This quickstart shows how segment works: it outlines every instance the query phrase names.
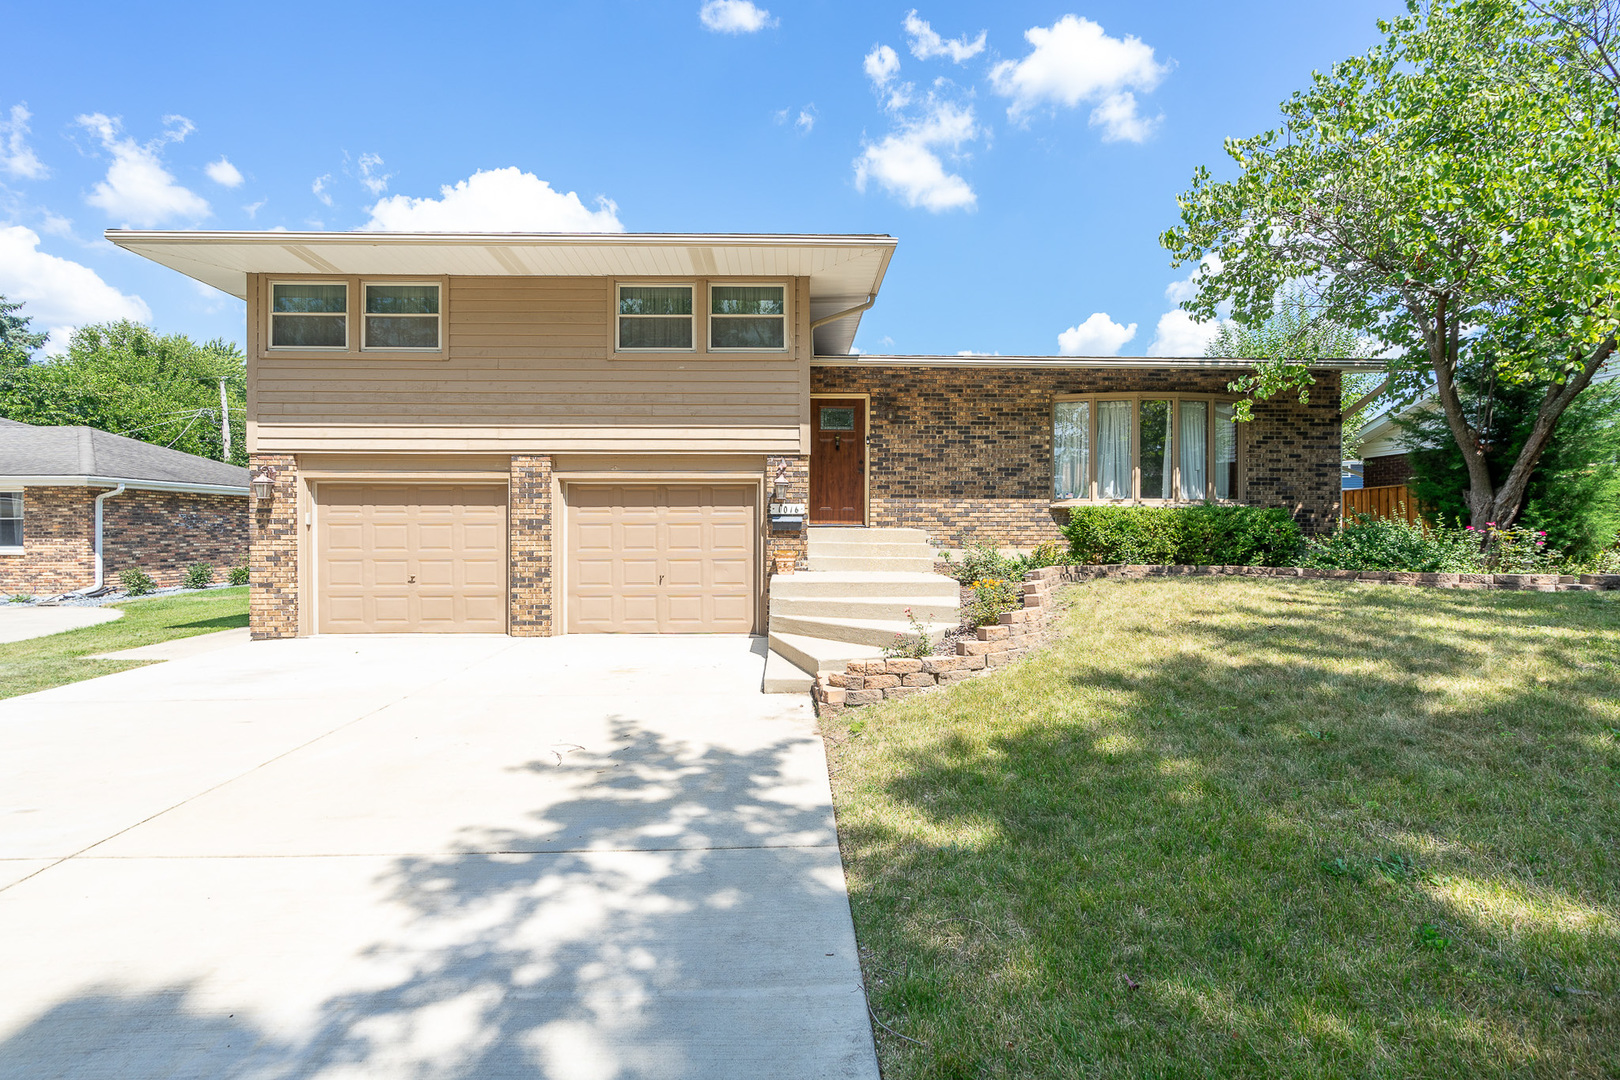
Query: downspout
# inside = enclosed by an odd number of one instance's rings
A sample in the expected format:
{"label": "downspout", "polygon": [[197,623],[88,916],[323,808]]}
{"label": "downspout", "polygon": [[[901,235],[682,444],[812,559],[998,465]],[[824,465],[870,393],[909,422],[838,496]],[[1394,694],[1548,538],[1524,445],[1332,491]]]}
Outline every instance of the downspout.
{"label": "downspout", "polygon": [[94,558],[95,580],[93,588],[98,589],[104,585],[103,534],[103,501],[108,498],[123,493],[126,486],[121,482],[116,488],[97,495],[94,499]]}
{"label": "downspout", "polygon": [[822,326],[865,311],[872,307],[876,299],[876,294],[869,294],[867,300],[862,304],[832,314],[813,321],[810,327],[812,331]]}

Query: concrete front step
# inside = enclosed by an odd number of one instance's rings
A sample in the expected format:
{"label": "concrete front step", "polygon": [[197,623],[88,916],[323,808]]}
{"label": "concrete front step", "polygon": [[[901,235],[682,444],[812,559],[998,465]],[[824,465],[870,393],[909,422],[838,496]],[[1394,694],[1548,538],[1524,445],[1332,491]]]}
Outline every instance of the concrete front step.
{"label": "concrete front step", "polygon": [[[898,640],[915,636],[910,622],[897,620],[879,620],[773,614],[770,623],[771,632],[815,638],[830,642],[844,642],[881,648],[895,644]],[[936,643],[943,639],[949,627],[936,626],[928,631],[929,638]]]}
{"label": "concrete front step", "polygon": [[891,542],[847,543],[838,541],[810,539],[808,546],[808,558],[813,561],[821,557],[926,558],[932,563],[935,558],[934,550],[926,544]]}
{"label": "concrete front step", "polygon": [[931,546],[929,534],[923,529],[891,527],[878,527],[874,528],[830,526],[812,526],[807,531],[807,537],[812,544],[822,537],[837,542],[859,543],[876,542],[894,542],[913,543]]}
{"label": "concrete front step", "polygon": [[934,564],[932,556],[905,557],[863,556],[818,556],[812,555],[807,557],[807,565],[810,571],[845,571],[892,572],[899,571],[923,574],[932,571]]}
{"label": "concrete front step", "polygon": [[767,694],[783,694],[806,693],[813,689],[816,674],[804,670],[782,655],[773,650],[768,652],[761,690]]}
{"label": "concrete front step", "polygon": [[808,571],[774,576],[770,583],[771,599],[798,597],[874,599],[892,597],[907,601],[928,599],[954,603],[959,599],[960,588],[956,580],[932,573],[879,571]]}
{"label": "concrete front step", "polygon": [[770,616],[825,616],[847,618],[907,621],[907,608],[920,621],[927,623],[955,625],[959,618],[959,605],[956,597],[877,597],[855,596],[823,597],[783,597],[773,594],[770,606]]}
{"label": "concrete front step", "polygon": [[773,628],[768,638],[769,649],[803,671],[816,674],[833,671],[843,671],[849,660],[881,659],[884,655],[882,649],[872,646],[776,632]]}

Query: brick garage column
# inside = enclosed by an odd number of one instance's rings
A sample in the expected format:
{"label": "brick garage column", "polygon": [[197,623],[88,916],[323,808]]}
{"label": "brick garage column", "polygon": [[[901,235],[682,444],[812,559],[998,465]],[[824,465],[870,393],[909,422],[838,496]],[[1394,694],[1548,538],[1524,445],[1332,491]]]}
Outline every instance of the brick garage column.
{"label": "brick garage column", "polygon": [[[765,477],[765,491],[767,504],[777,501],[804,504],[808,511],[809,493],[809,458],[805,456],[772,455],[767,458]],[[766,553],[768,573],[775,573],[778,559],[791,559],[795,567],[802,567],[807,554],[807,537],[803,530],[790,532],[772,531],[767,535]]]}
{"label": "brick garage column", "polygon": [[250,536],[250,632],[253,639],[296,637],[299,629],[298,502],[298,477],[296,459],[290,455],[255,455],[250,458],[250,473],[255,476],[265,467],[275,470],[276,478],[272,499],[261,500],[249,494]]}
{"label": "brick garage column", "polygon": [[508,520],[509,633],[514,636],[546,636],[553,632],[553,554],[552,457],[542,455],[513,455],[510,462]]}

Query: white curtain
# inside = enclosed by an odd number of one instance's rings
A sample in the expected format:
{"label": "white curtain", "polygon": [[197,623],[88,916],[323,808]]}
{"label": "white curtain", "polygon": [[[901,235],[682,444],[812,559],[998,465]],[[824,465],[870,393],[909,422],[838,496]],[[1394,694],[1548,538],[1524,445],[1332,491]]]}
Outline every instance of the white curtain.
{"label": "white curtain", "polygon": [[1237,448],[1237,430],[1233,420],[1233,405],[1226,403],[1216,403],[1214,408],[1215,440],[1215,496],[1220,499],[1230,499],[1236,496]]}
{"label": "white curtain", "polygon": [[1102,401],[1098,403],[1098,481],[1101,499],[1127,499],[1131,497],[1131,425],[1132,401]]}
{"label": "white curtain", "polygon": [[1073,402],[1057,402],[1054,406],[1053,442],[1054,450],[1054,498],[1060,500],[1091,497],[1088,476],[1090,425],[1090,403],[1083,401]]}
{"label": "white curtain", "polygon": [[1207,496],[1207,465],[1208,427],[1207,402],[1183,401],[1179,407],[1180,422],[1178,432],[1180,479],[1179,497],[1185,500],[1204,500]]}

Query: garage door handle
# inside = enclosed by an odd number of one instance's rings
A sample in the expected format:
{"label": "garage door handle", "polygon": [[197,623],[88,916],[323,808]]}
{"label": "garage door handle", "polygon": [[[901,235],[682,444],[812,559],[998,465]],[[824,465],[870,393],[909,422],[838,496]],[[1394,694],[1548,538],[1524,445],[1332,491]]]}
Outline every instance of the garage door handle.
{"label": "garage door handle", "polygon": [[416,583],[416,578],[414,575],[409,577],[407,583],[412,584]]}
{"label": "garage door handle", "polygon": [[661,586],[664,579],[664,575],[659,575],[658,581],[658,585]]}

